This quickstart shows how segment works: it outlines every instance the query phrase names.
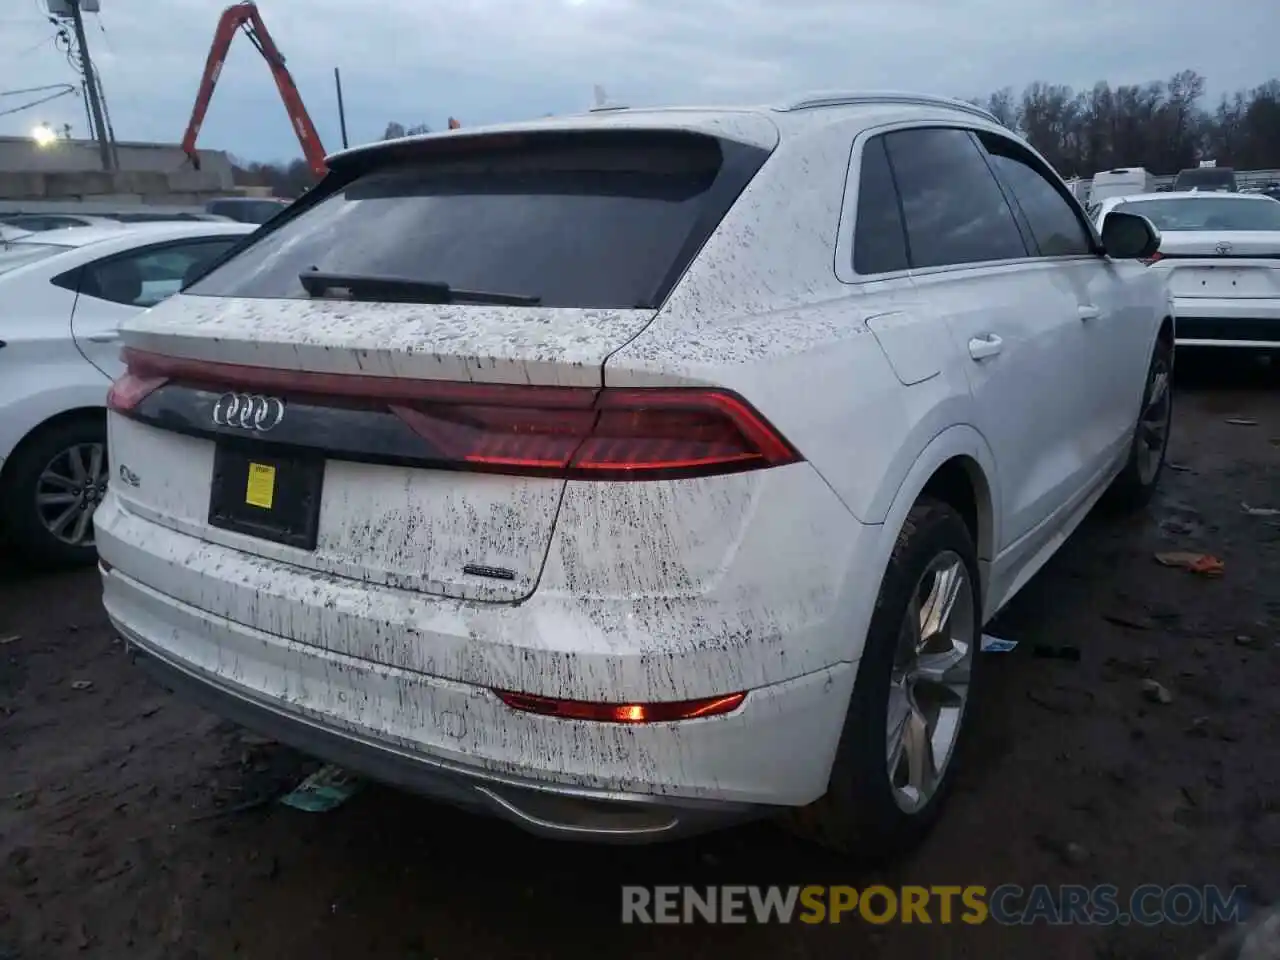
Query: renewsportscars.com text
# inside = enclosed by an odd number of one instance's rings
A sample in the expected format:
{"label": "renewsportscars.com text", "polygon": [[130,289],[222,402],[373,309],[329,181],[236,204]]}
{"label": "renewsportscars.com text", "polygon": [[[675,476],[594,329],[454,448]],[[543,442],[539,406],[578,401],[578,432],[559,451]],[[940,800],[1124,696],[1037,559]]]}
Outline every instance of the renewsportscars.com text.
{"label": "renewsportscars.com text", "polygon": [[976,885],[890,887],[878,885],[861,888],[850,886],[623,886],[622,891],[622,922],[626,924],[761,924],[862,922],[880,925],[888,924],[1115,925],[1177,925],[1235,923],[1244,918],[1247,891],[1242,886],[1229,890],[1213,886],[1173,885],[1142,885],[1124,895],[1117,886],[1047,885],[1024,886],[1009,884],[992,888]]}

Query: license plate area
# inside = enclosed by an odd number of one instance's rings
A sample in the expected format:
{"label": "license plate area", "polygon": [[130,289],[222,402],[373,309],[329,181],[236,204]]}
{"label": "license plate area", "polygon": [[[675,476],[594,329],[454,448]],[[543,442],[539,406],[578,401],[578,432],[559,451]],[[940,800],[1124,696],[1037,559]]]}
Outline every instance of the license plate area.
{"label": "license plate area", "polygon": [[1175,271],[1172,287],[1175,295],[1188,297],[1247,298],[1265,297],[1276,294],[1266,269],[1206,266],[1182,269]]}
{"label": "license plate area", "polygon": [[316,545],[324,469],[323,457],[297,455],[259,444],[241,445],[223,441],[215,447],[208,520],[211,526],[306,550],[314,550]]}

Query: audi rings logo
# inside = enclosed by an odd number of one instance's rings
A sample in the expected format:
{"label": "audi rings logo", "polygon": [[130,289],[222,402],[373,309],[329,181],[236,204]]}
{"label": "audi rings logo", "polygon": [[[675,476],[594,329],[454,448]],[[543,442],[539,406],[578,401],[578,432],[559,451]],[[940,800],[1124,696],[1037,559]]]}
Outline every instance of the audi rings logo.
{"label": "audi rings logo", "polygon": [[283,420],[285,413],[285,402],[279,398],[257,395],[228,393],[221,396],[213,406],[211,417],[213,423],[218,426],[237,428],[262,433],[271,430]]}

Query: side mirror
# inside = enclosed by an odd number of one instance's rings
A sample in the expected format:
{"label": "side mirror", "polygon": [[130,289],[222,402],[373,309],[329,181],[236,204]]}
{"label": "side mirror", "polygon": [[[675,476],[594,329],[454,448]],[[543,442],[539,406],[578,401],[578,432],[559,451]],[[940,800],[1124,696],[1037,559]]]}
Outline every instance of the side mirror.
{"label": "side mirror", "polygon": [[1102,227],[1101,238],[1106,254],[1114,259],[1149,259],[1158,251],[1161,243],[1161,234],[1149,219],[1137,214],[1114,211],[1106,216]]}

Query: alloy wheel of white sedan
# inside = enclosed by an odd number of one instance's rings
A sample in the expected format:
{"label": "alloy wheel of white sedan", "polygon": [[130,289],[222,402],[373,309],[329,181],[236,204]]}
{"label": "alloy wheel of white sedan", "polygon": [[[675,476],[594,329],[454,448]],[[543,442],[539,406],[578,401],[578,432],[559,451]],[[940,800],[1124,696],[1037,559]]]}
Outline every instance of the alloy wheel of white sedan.
{"label": "alloy wheel of white sedan", "polygon": [[92,517],[97,504],[106,493],[108,478],[105,436],[101,441],[75,444],[60,452],[47,464],[38,477],[35,494],[37,511],[45,528],[60,541],[72,547],[93,547]]}

